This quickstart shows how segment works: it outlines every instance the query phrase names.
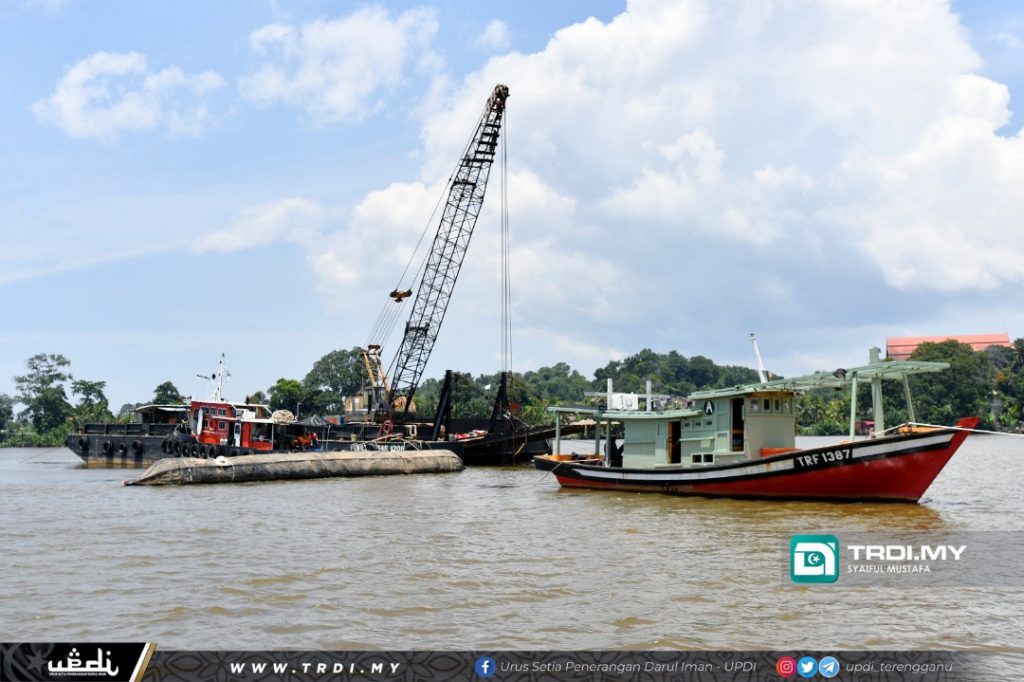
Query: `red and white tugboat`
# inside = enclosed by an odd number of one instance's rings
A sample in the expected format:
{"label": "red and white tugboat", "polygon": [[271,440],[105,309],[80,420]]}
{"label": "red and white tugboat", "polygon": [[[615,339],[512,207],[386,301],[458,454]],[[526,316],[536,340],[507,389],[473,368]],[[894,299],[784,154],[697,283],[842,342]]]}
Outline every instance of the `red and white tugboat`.
{"label": "red and white tugboat", "polygon": [[[556,437],[554,455],[535,457],[536,468],[552,472],[563,487],[723,497],[917,502],[979,421],[977,417],[964,417],[952,428],[915,427],[907,375],[948,369],[947,363],[878,360],[878,349],[872,349],[870,364],[860,367],[691,394],[691,408],[661,411],[647,410],[593,410],[593,417],[600,422],[620,422],[624,428],[623,446],[617,450],[608,438],[604,453],[581,459],[579,455],[561,455],[561,439]],[[853,419],[849,439],[829,446],[801,449],[795,445],[796,422],[795,395],[814,388],[851,386],[853,401],[851,416],[855,415],[858,382],[871,384],[876,436],[854,441]],[[901,381],[907,401],[909,424],[886,431],[880,390],[884,379]],[[550,408],[554,412],[580,410]]]}

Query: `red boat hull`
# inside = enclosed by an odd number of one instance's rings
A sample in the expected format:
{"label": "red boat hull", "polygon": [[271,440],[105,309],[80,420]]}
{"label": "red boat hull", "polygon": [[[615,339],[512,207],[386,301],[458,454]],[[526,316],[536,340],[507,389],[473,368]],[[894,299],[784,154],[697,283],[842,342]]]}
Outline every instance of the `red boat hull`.
{"label": "red boat hull", "polygon": [[[563,488],[586,488],[703,496],[749,498],[865,500],[917,502],[969,434],[966,430],[942,429],[929,432],[894,436],[829,447],[796,451],[754,462],[693,470],[628,470],[542,458],[534,459],[538,468],[552,471]],[[960,429],[971,429],[977,426],[978,418],[963,418],[956,426]]]}

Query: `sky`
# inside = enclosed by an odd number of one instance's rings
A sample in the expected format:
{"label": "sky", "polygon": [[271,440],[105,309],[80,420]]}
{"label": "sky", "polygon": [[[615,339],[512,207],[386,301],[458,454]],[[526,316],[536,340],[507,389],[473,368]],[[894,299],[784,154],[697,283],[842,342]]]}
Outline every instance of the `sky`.
{"label": "sky", "polygon": [[[364,344],[424,231],[434,234],[431,214],[495,84],[509,86],[505,131],[512,298],[512,365],[519,372],[565,361],[584,374],[645,348],[753,366],[749,334],[755,331],[768,368],[786,376],[859,364],[889,336],[1002,332],[1024,337],[1024,7],[1009,1],[696,0],[568,1],[541,3],[252,1],[147,3],[70,0],[0,0],[0,392],[11,393],[31,354],[62,353],[76,378],[105,381],[111,406],[150,399],[157,384],[170,379],[186,394],[207,395],[211,386],[194,375],[213,371],[222,352],[232,372],[226,394],[236,400],[283,377],[302,378],[319,356]],[[500,176],[496,170],[426,376],[440,376],[446,368],[487,374],[501,369]],[[397,331],[383,349],[389,359],[401,341]]]}

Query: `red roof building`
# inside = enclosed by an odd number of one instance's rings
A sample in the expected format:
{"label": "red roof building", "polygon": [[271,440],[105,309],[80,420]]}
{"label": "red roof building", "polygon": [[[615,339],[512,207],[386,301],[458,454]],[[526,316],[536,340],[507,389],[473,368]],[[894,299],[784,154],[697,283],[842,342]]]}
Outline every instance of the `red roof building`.
{"label": "red roof building", "polygon": [[954,340],[971,346],[973,350],[980,351],[992,345],[1010,347],[1011,344],[1008,333],[998,333],[994,334],[955,335],[945,336],[913,337],[888,337],[887,342],[887,357],[896,360],[907,360],[920,343],[930,342],[935,343],[950,340]]}

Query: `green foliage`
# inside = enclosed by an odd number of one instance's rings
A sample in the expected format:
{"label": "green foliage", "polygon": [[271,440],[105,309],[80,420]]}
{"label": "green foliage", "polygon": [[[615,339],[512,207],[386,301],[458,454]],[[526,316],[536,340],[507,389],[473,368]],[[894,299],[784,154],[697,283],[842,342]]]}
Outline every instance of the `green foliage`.
{"label": "green foliage", "polygon": [[181,394],[174,384],[169,380],[160,384],[155,388],[154,393],[153,404],[160,405],[170,405],[181,404],[185,402],[185,398]]}
{"label": "green foliage", "polygon": [[[796,401],[797,417],[797,425],[800,433],[804,435],[833,435],[847,433],[849,429],[850,395],[846,390],[837,391],[833,389],[820,389],[798,396]],[[858,403],[863,406],[864,390],[858,392]]]}
{"label": "green foliage", "polygon": [[14,410],[14,399],[9,395],[0,393],[0,442],[5,441],[10,435],[11,430],[13,426]]}
{"label": "green foliage", "polygon": [[923,343],[910,355],[913,360],[946,362],[951,366],[947,371],[911,376],[910,381],[915,407],[917,421],[946,425],[963,416],[979,416],[985,421],[990,421],[992,392],[995,385],[996,375],[985,352],[976,352],[968,345],[951,340],[938,343]]}
{"label": "green foliage", "polygon": [[585,377],[565,363],[561,362],[551,367],[542,367],[535,371],[529,371],[519,377],[519,381],[514,382],[514,385],[523,385],[524,390],[528,389],[530,396],[546,402],[558,401],[559,402],[580,401],[584,400],[584,393],[590,389],[590,383]]}
{"label": "green foliage", "polygon": [[284,409],[299,415],[302,403],[306,401],[308,394],[302,383],[297,380],[281,378],[269,389],[269,405],[272,410]]}
{"label": "green foliage", "polygon": [[79,429],[88,423],[99,423],[112,421],[113,417],[109,409],[108,401],[104,393],[106,381],[75,380],[72,384],[72,393],[79,396],[79,404],[72,409],[72,417],[75,427]]}
{"label": "green foliage", "polygon": [[305,376],[302,383],[310,402],[309,410],[320,414],[339,414],[344,410],[343,401],[344,397],[357,395],[362,387],[364,370],[360,348],[356,347],[349,350],[335,350],[317,360],[310,372]]}
{"label": "green foliage", "polygon": [[757,372],[751,368],[718,365],[708,358],[700,355],[687,358],[674,351],[664,354],[658,354],[649,349],[645,349],[620,361],[613,361],[594,372],[595,378],[591,385],[593,390],[600,391],[605,390],[607,378],[612,378],[616,391],[641,393],[646,390],[646,380],[652,380],[652,390],[657,393],[682,396],[697,390],[724,387],[758,381]]}
{"label": "green foliage", "polygon": [[72,407],[68,401],[64,384],[72,378],[70,373],[64,370],[70,366],[70,361],[61,354],[36,354],[26,361],[29,372],[24,375],[13,377],[19,392],[15,400],[27,407],[21,414],[28,419],[37,434],[46,434],[62,428],[72,413]]}

